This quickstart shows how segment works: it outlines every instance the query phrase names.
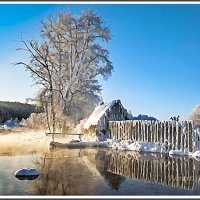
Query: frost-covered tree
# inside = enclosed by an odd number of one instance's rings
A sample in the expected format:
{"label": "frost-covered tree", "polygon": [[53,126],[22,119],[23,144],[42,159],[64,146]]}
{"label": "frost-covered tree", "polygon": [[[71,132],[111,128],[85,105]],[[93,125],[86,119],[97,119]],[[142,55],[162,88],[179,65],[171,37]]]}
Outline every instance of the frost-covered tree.
{"label": "frost-covered tree", "polygon": [[73,115],[73,111],[81,105],[86,102],[86,104],[97,102],[101,91],[101,86],[99,83],[98,79],[101,75],[106,80],[111,74],[113,70],[113,66],[109,58],[109,53],[107,49],[103,48],[103,44],[111,39],[110,30],[105,24],[101,17],[100,17],[90,9],[82,12],[80,16],[75,16],[68,12],[58,13],[55,17],[51,16],[42,22],[41,33],[41,40],[28,42],[21,40],[25,47],[19,49],[28,51],[31,57],[29,63],[21,62],[15,63],[18,65],[23,65],[31,74],[36,84],[42,85],[42,90],[40,90],[39,97],[46,106],[47,119],[49,115],[49,120],[53,125],[53,132],[55,132],[56,124],[56,118],[62,114],[65,115]]}
{"label": "frost-covered tree", "polygon": [[199,127],[200,127],[200,105],[196,105],[193,110],[191,114],[189,116],[189,120],[193,120],[195,125]]}
{"label": "frost-covered tree", "polygon": [[101,91],[101,87],[96,76],[100,75],[107,79],[111,74],[113,67],[109,59],[109,52],[101,46],[103,41],[109,42],[110,38],[110,31],[108,27],[104,25],[103,20],[95,13],[90,9],[83,12],[79,17],[75,17],[70,13],[59,13],[55,18],[49,17],[47,20],[43,21],[43,25],[41,31],[43,39],[47,41],[52,50],[54,67],[57,73],[56,78],[57,79],[55,87],[58,92],[58,94],[63,101],[63,110],[65,114],[70,114],[70,109],[73,99],[78,95],[90,95],[94,97]]}
{"label": "frost-covered tree", "polygon": [[[16,65],[23,65],[26,69],[27,71],[31,72],[31,75],[36,84],[40,85],[44,88],[45,92],[44,96],[46,96],[46,98],[50,105],[52,120],[52,131],[55,132],[56,127],[55,123],[56,119],[56,116],[54,103],[54,86],[53,82],[55,81],[55,72],[53,64],[51,62],[52,57],[50,48],[47,42],[43,41],[40,43],[36,41],[32,41],[28,42],[21,40],[25,47],[17,49],[27,51],[30,53],[30,61],[29,63],[21,62],[17,62]],[[54,141],[54,137],[53,135],[53,139]]]}

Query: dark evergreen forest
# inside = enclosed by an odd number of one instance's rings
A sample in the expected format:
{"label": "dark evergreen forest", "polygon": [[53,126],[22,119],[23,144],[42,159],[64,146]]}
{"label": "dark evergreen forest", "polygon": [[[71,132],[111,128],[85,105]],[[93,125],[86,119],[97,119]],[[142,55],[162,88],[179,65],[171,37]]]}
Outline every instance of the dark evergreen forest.
{"label": "dark evergreen forest", "polygon": [[14,118],[12,119],[18,118],[18,120],[21,120],[23,118],[25,119],[29,117],[31,113],[39,112],[36,106],[31,104],[16,102],[0,101],[0,122],[4,122],[9,119]]}

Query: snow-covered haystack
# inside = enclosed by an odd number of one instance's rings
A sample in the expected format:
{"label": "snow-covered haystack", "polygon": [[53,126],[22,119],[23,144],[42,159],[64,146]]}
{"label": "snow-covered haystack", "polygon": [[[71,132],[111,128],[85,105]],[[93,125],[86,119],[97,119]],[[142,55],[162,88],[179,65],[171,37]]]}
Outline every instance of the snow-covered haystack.
{"label": "snow-covered haystack", "polygon": [[29,180],[32,180],[38,177],[39,175],[39,171],[33,168],[23,168],[25,169],[20,169],[15,172],[15,177],[16,177],[21,180],[27,180],[25,179]]}

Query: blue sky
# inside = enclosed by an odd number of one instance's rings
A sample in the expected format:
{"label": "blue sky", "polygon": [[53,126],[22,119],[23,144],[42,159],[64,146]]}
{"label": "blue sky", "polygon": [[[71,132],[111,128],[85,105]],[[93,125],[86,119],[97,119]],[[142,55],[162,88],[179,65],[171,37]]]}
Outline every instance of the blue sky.
{"label": "blue sky", "polygon": [[200,104],[200,83],[199,79],[200,69],[200,5],[165,4],[157,5],[153,4],[103,5],[96,4],[90,5],[85,4],[71,5],[67,4],[63,5],[53,4],[16,5],[12,4],[8,5],[0,4],[0,100],[15,101],[25,102],[25,98],[33,96],[37,90],[32,81],[28,72],[24,71],[23,67],[13,67],[11,63],[23,60],[28,60],[27,56],[15,50],[21,45],[17,40],[21,34],[25,40],[38,39],[41,19],[46,18],[49,14],[53,15],[60,10],[69,10],[73,13],[78,14],[84,9],[91,8],[102,16],[108,26],[110,27],[112,35],[112,41],[106,45],[110,52],[110,58],[114,66],[114,72],[107,82],[101,82],[103,87],[102,95],[105,102],[115,99],[120,99],[126,108],[132,111],[133,115],[144,114],[156,117],[161,120],[168,120],[171,116],[180,115],[180,119],[186,119],[191,112],[195,105]]}

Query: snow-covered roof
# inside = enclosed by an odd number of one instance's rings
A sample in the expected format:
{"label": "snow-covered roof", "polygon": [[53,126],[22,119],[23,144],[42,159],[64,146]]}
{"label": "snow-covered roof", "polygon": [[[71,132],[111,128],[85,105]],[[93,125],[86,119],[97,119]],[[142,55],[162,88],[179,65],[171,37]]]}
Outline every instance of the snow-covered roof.
{"label": "snow-covered roof", "polygon": [[105,103],[101,105],[98,105],[88,119],[84,125],[84,129],[88,129],[89,127],[93,125],[97,125],[99,120],[100,120],[103,115],[117,103],[121,101],[118,100],[113,100],[113,101],[109,103]]}

